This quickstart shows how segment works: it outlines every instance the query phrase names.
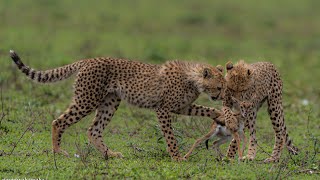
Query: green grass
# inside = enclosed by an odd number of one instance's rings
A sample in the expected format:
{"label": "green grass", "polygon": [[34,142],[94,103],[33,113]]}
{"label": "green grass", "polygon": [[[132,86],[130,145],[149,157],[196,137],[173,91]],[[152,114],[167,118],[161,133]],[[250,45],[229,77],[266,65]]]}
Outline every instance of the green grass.
{"label": "green grass", "polygon": [[[320,163],[319,147],[320,125],[320,70],[320,13],[318,9],[320,1],[314,0],[287,0],[279,1],[273,0],[257,2],[253,0],[231,1],[213,1],[209,0],[197,1],[157,1],[141,0],[111,1],[31,0],[2,0],[0,4],[0,82],[2,95],[0,105],[0,178],[85,179],[101,178],[164,179],[190,178],[225,179],[319,179]],[[68,129],[63,136],[62,145],[71,155],[70,159],[59,155],[54,157],[51,151],[51,121],[65,110],[72,97],[72,78],[52,85],[40,85],[27,80],[17,69],[8,56],[9,49],[15,49],[27,64],[37,69],[48,69],[73,62],[77,59],[100,56],[124,57],[150,63],[160,63],[170,59],[181,59],[205,62],[215,65],[220,64],[224,65],[228,60],[244,59],[248,62],[269,61],[275,64],[280,71],[284,82],[284,102],[286,123],[290,135],[302,152],[296,156],[291,156],[284,150],[280,163],[264,164],[262,162],[272,150],[274,139],[271,123],[264,107],[260,110],[257,121],[258,153],[255,161],[239,163],[221,162],[216,160],[217,154],[201,145],[188,162],[172,162],[166,151],[165,144],[157,124],[156,114],[149,110],[135,108],[123,102],[104,133],[105,141],[113,150],[123,152],[125,159],[105,159],[87,142],[86,131],[93,116],[88,117]],[[187,152],[194,140],[208,131],[211,120],[207,119],[177,116],[174,121],[175,133],[178,137],[181,153]],[[212,103],[203,95],[196,102],[208,106],[220,107],[220,102]],[[227,145],[222,147],[225,152]]]}

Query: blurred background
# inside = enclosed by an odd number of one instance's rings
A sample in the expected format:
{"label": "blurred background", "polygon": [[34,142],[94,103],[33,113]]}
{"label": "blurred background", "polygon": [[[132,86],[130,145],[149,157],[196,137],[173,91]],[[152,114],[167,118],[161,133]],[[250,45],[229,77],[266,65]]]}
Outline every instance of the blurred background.
{"label": "blurred background", "polygon": [[[149,62],[161,63],[170,59],[200,60],[214,64],[224,64],[229,60],[235,61],[243,59],[249,62],[262,61],[270,61],[274,63],[280,68],[285,80],[290,80],[287,87],[297,88],[308,93],[302,95],[307,95],[320,87],[317,79],[319,72],[315,67],[319,67],[320,27],[320,13],[318,9],[320,1],[314,0],[288,0],[278,1],[274,0],[259,2],[253,0],[233,1],[202,0],[198,1],[191,0],[179,1],[165,0],[161,1],[138,0],[78,1],[66,0],[62,1],[52,0],[27,0],[23,1],[15,0],[1,0],[0,5],[0,24],[1,60],[8,56],[8,49],[13,49],[20,53],[26,61],[37,67],[53,67],[79,59],[100,56],[124,57]],[[318,98],[313,96],[308,96],[313,99]],[[4,67],[8,63],[2,63]]]}
{"label": "blurred background", "polygon": [[[20,133],[14,133],[25,130],[23,124],[33,117],[27,113],[29,109],[40,114],[36,117],[45,124],[37,132],[44,129],[43,146],[49,149],[50,139],[49,133],[51,121],[61,113],[67,106],[72,95],[71,85],[74,78],[48,87],[30,82],[20,73],[12,62],[8,55],[10,49],[15,50],[26,64],[36,69],[48,69],[71,63],[79,59],[101,56],[107,56],[132,59],[150,63],[160,64],[168,60],[176,59],[208,63],[213,65],[224,64],[230,60],[235,62],[241,59],[251,63],[259,61],[270,61],[278,67],[284,81],[284,104],[289,132],[300,146],[306,136],[306,124],[310,125],[315,136],[319,138],[320,62],[320,0],[269,0],[265,1],[247,0],[235,1],[223,0],[164,0],[160,1],[142,0],[108,0],[104,1],[92,0],[88,1],[82,0],[0,0],[0,81],[3,107],[2,114],[6,116],[0,120],[0,136],[7,138],[2,140],[4,152],[9,151]],[[136,109],[132,110],[126,103],[122,103],[119,113],[114,117],[121,123],[111,123],[110,134],[123,133],[124,124],[131,123],[130,119],[155,119],[154,114],[148,111]],[[262,134],[259,140],[271,150],[273,143],[273,131],[264,107],[258,117],[258,133]],[[181,131],[181,137],[188,137],[195,138],[207,131],[209,119],[205,125],[196,126],[184,118],[185,124],[175,124]],[[201,96],[197,103],[212,106],[219,106],[220,102],[211,103],[206,96]],[[90,121],[80,123],[82,142],[86,141],[85,132]],[[138,128],[146,124],[139,121],[131,127]],[[154,127],[158,121],[154,120],[146,123]],[[70,147],[74,147],[71,136]],[[138,129],[136,133],[146,130]],[[187,141],[189,145],[193,140]],[[194,134],[190,133],[192,128]]]}

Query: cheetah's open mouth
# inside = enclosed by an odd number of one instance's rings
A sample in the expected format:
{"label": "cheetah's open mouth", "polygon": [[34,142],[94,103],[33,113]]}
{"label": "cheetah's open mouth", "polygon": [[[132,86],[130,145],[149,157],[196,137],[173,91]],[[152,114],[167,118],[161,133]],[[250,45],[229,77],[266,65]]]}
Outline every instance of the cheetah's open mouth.
{"label": "cheetah's open mouth", "polygon": [[216,96],[211,96],[210,98],[214,101],[219,99],[220,95],[220,93]]}
{"label": "cheetah's open mouth", "polygon": [[218,99],[218,95],[217,97],[211,96],[212,101],[213,100],[217,100]]}
{"label": "cheetah's open mouth", "polygon": [[221,98],[220,96],[221,94],[221,90],[217,96],[210,96],[210,97],[213,101],[218,100],[222,99]]}

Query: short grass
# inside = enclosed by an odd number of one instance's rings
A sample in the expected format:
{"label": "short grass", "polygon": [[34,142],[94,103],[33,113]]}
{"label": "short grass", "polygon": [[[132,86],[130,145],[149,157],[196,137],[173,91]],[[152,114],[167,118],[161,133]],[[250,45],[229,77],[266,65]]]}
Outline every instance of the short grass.
{"label": "short grass", "polygon": [[[320,105],[320,39],[320,13],[318,9],[320,1],[314,0],[287,0],[279,1],[273,0],[257,2],[253,0],[231,1],[213,1],[209,0],[197,1],[158,1],[140,0],[110,1],[32,0],[2,0],[0,4],[0,82],[1,88],[0,115],[0,178],[84,179],[132,179],[167,179],[190,178],[201,179],[319,179],[320,167],[319,143],[320,129],[319,111]],[[274,139],[271,123],[264,107],[260,110],[257,121],[258,153],[255,161],[238,163],[234,162],[216,161],[217,153],[200,145],[188,162],[172,162],[165,149],[165,145],[154,113],[148,110],[135,108],[123,102],[104,134],[106,143],[114,150],[122,152],[126,158],[105,160],[87,141],[86,131],[91,122],[92,114],[67,130],[63,137],[62,145],[71,155],[70,159],[59,155],[54,156],[51,152],[51,121],[67,108],[72,95],[72,79],[51,85],[40,85],[27,80],[12,63],[8,55],[9,48],[16,50],[27,64],[37,69],[47,69],[73,62],[77,59],[98,56],[124,57],[158,64],[170,59],[181,59],[205,62],[215,65],[224,64],[229,60],[244,59],[249,62],[270,61],[278,67],[284,81],[284,105],[286,122],[290,136],[301,150],[299,155],[291,157],[285,149],[279,163],[263,165],[262,160],[268,157],[272,150]],[[185,153],[197,137],[202,135],[209,129],[210,119],[174,116],[175,133],[178,139],[181,152]],[[220,102],[212,103],[203,94],[196,103],[220,108]],[[222,150],[226,151],[227,145],[223,145]]]}

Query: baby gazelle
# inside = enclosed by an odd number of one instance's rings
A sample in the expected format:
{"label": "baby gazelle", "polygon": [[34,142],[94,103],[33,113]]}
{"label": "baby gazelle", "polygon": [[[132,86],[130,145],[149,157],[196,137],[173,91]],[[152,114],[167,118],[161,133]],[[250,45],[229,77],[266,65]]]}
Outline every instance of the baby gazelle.
{"label": "baby gazelle", "polygon": [[[227,130],[232,134],[234,140],[235,139],[237,143],[237,144],[239,159],[242,159],[242,155],[244,151],[246,144],[246,140],[244,132],[244,125],[243,118],[242,118],[238,115],[241,113],[235,113],[228,107],[225,106],[221,108],[224,115],[225,121],[225,125]],[[241,149],[240,147],[240,144],[242,140],[243,144]]]}
{"label": "baby gazelle", "polygon": [[[240,112],[234,113],[230,108],[226,106],[222,107],[222,112],[223,114],[219,117],[221,122],[225,122],[224,126],[216,123],[214,120],[212,124],[211,125],[210,130],[207,134],[200,138],[196,140],[196,141],[188,152],[184,157],[187,159],[191,154],[194,148],[198,146],[202,141],[206,140],[206,146],[207,144],[209,139],[213,137],[217,136],[219,139],[213,142],[213,148],[217,148],[217,150],[219,150],[219,146],[229,141],[233,138],[237,140],[238,151],[239,155],[239,159],[242,159],[242,155],[245,148],[247,142],[244,133],[244,120],[247,115],[252,109],[254,107],[252,102],[244,101],[240,101],[233,97],[232,98],[234,102],[234,103],[238,104]],[[242,148],[240,148],[240,138],[243,142]]]}

